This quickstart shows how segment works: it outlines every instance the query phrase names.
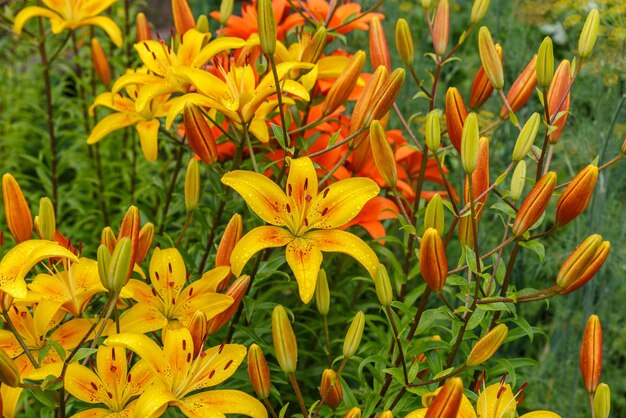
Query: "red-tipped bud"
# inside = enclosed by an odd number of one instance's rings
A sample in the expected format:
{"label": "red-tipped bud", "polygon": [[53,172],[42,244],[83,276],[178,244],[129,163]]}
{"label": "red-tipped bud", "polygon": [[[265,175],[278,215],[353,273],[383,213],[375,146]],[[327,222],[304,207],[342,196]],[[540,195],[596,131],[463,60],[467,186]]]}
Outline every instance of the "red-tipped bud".
{"label": "red-tipped bud", "polygon": [[324,400],[324,401],[333,411],[340,404],[343,398],[343,392],[340,380],[335,371],[331,369],[327,369],[323,371],[320,389],[320,395]]}
{"label": "red-tipped bud", "polygon": [[357,51],[335,82],[328,93],[324,103],[323,112],[324,115],[328,115],[332,113],[347,100],[352,91],[356,85],[365,62],[366,54],[362,51]]}
{"label": "red-tipped bud", "polygon": [[31,239],[32,235],[33,225],[32,216],[27,202],[19,185],[15,179],[11,174],[7,173],[2,177],[2,189],[5,213],[7,225],[16,242],[19,243]]}
{"label": "red-tipped bud", "polygon": [[450,17],[449,4],[448,0],[440,0],[440,1],[437,7],[433,23],[433,46],[436,55],[443,56],[447,48],[449,36],[450,24]]}
{"label": "red-tipped bud", "polygon": [[137,42],[147,41],[152,39],[152,36],[150,28],[149,23],[144,13],[137,13],[136,22],[136,28]]}
{"label": "red-tipped bud", "polygon": [[131,242],[131,272],[136,262],[136,255],[139,242],[140,220],[140,216],[138,208],[134,205],[129,207],[122,221],[117,238],[118,243],[123,237],[128,237]]}
{"label": "red-tipped bud", "polygon": [[155,230],[154,226],[151,222],[147,222],[141,229],[139,232],[137,250],[135,261],[135,263],[140,264],[144,261],[151,246],[154,236]]}
{"label": "red-tipped bud", "polygon": [[246,293],[250,283],[250,277],[247,275],[243,275],[234,281],[228,289],[225,294],[233,298],[233,302],[228,309],[209,320],[208,324],[207,333],[212,336],[217,331],[230,320],[237,310],[243,298]]}
{"label": "red-tipped bud", "polygon": [[570,98],[569,85],[571,81],[570,61],[564,59],[557,68],[549,88],[547,96],[548,109],[551,120],[555,120],[552,124],[555,128],[549,135],[549,139],[550,143],[555,144],[561,135],[565,124],[567,120],[570,107]]}
{"label": "red-tipped bud", "polygon": [[258,397],[263,400],[269,398],[271,389],[270,372],[264,355],[261,348],[256,344],[252,344],[249,349],[247,358],[248,362],[248,373],[251,384]]}
{"label": "red-tipped bud", "polygon": [[376,68],[381,65],[385,66],[391,72],[391,60],[384,29],[380,20],[376,17],[370,21],[369,34],[370,61],[372,65],[372,68]]}
{"label": "red-tipped bud", "polygon": [[596,315],[591,315],[588,320],[584,331],[580,353],[580,368],[586,390],[590,394],[594,394],[600,382],[602,366],[602,329],[599,317]]}
{"label": "red-tipped bud", "polygon": [[594,234],[585,239],[570,255],[561,267],[557,275],[556,282],[559,294],[564,295],[573,292],[588,282],[597,272],[603,264],[608,256],[610,249],[610,243],[607,241],[602,241],[602,237],[598,234]]}
{"label": "red-tipped bud", "polygon": [[107,227],[103,228],[101,235],[101,244],[105,246],[109,251],[111,254],[114,250],[117,242],[117,239],[112,229],[113,228],[107,226]]}
{"label": "red-tipped bud", "polygon": [[216,140],[206,119],[202,113],[199,107],[191,103],[187,103],[184,108],[183,115],[185,129],[185,133],[191,148],[200,158],[205,163],[210,165],[217,161],[217,147]]}
{"label": "red-tipped bud", "polygon": [[449,137],[452,144],[459,153],[461,152],[461,146],[463,126],[468,114],[465,105],[458,89],[452,87],[448,89],[446,96],[446,125]]}
{"label": "red-tipped bud", "polygon": [[373,105],[373,101],[375,96],[382,87],[388,78],[388,70],[383,66],[379,66],[374,72],[367,82],[355,104],[350,123],[350,133],[353,133],[362,127],[364,117],[367,112]]}
{"label": "red-tipped bud", "polygon": [[512,228],[512,231],[515,236],[521,235],[533,226],[540,218],[546,209],[554,191],[556,184],[556,173],[552,172],[547,172],[535,185],[521,205],[519,209]]}
{"label": "red-tipped bud", "polygon": [[92,38],[91,43],[91,56],[94,70],[98,77],[105,86],[109,86],[111,79],[111,70],[105,53],[100,43],[96,38]]}
{"label": "red-tipped bud", "polygon": [[569,223],[583,212],[587,206],[591,198],[598,178],[599,170],[595,164],[590,164],[578,173],[571,182],[560,197],[557,203],[556,214],[556,223],[558,227],[563,226]]}
{"label": "red-tipped bud", "polygon": [[[530,61],[512,85],[506,97],[513,111],[516,112],[520,110],[528,101],[534,92],[537,82],[537,75],[536,71],[537,59],[537,55],[534,55]],[[509,116],[509,110],[504,104],[500,111],[500,117],[507,120]]]}
{"label": "red-tipped bud", "polygon": [[423,235],[420,248],[420,271],[430,289],[435,292],[439,292],[445,284],[447,278],[448,266],[448,262],[443,241],[438,231],[433,228],[428,228]]}
{"label": "red-tipped bud", "polygon": [[[238,214],[234,214],[231,218],[224,231],[218,247],[215,259],[215,267],[226,266],[230,266],[230,260],[233,249],[242,236],[242,217]],[[227,277],[219,284],[217,290],[220,291],[224,289],[229,282],[232,273],[229,273]]]}
{"label": "red-tipped bud", "polygon": [[178,34],[183,35],[190,29],[196,28],[196,24],[195,19],[192,12],[187,0],[172,0],[172,10],[174,21],[175,27]]}
{"label": "red-tipped bud", "polygon": [[[492,94],[494,89],[490,82],[483,66],[481,65],[474,78],[471,91],[469,104],[471,109],[478,109],[483,105]],[[496,43],[495,47],[501,62],[502,61],[503,53],[501,45]]]}
{"label": "red-tipped bud", "polygon": [[440,392],[436,395],[430,404],[424,418],[456,418],[463,398],[463,384],[461,379],[457,377],[447,380]]}
{"label": "red-tipped bud", "polygon": [[188,327],[190,333],[192,337],[194,350],[193,354],[193,358],[197,358],[199,354],[203,351],[206,340],[208,336],[207,327],[208,324],[206,314],[201,311],[196,311],[192,317]]}

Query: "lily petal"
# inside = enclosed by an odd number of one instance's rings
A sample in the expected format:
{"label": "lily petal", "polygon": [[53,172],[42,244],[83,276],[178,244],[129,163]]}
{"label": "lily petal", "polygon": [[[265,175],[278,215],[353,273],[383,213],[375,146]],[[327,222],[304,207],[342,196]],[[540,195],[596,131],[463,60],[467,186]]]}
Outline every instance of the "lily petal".
{"label": "lily petal", "polygon": [[243,47],[246,43],[246,41],[242,39],[234,37],[220,37],[208,43],[194,58],[190,66],[197,68],[200,67],[213,57],[222,51],[236,49]]}
{"label": "lily petal", "polygon": [[309,227],[317,229],[330,229],[340,227],[356,217],[367,202],[378,194],[380,190],[377,184],[373,181],[367,178],[359,177],[355,177],[339,181],[330,185],[325,189],[319,193],[317,197],[312,201],[309,211]]}
{"label": "lily petal", "polygon": [[153,119],[149,121],[142,121],[136,124],[136,129],[139,135],[141,147],[144,155],[147,160],[151,162],[157,161],[158,153],[158,133],[160,125],[160,121],[157,119]]}
{"label": "lily petal", "polygon": [[538,410],[540,411],[536,411],[530,412],[519,417],[522,418],[561,418],[561,416],[553,412],[545,410]]}
{"label": "lily petal", "polygon": [[123,347],[134,352],[145,361],[154,373],[162,377],[164,376],[166,364],[164,360],[163,350],[151,339],[143,334],[129,333],[121,333],[108,337],[104,342],[104,344],[111,347]]}
{"label": "lily petal", "polygon": [[516,403],[511,388],[509,384],[505,384],[505,390],[501,391],[501,387],[499,383],[497,383],[489,386],[479,394],[476,406],[476,411],[479,416],[489,417],[492,416],[502,416],[508,411],[516,411]]}
{"label": "lily petal", "polygon": [[258,252],[264,249],[269,248],[281,247],[286,245],[294,238],[291,233],[283,229],[271,226],[260,226],[250,231],[238,241],[232,252],[230,260],[232,273],[236,276],[240,275],[244,267],[251,257]]}
{"label": "lily petal", "polygon": [[289,172],[286,185],[287,196],[291,198],[296,206],[293,210],[303,210],[309,203],[313,199],[318,196],[318,185],[317,174],[311,159],[305,157],[294,159],[289,158],[287,161],[289,165]]}
{"label": "lily petal", "polygon": [[94,144],[98,142],[103,138],[112,132],[132,125],[142,120],[140,117],[129,113],[113,113],[103,118],[92,130],[87,140],[87,144]]}
{"label": "lily petal", "polygon": [[287,209],[289,201],[287,197],[278,185],[262,174],[243,170],[237,170],[226,173],[221,179],[222,183],[234,189],[246,202],[253,211],[262,219],[267,223],[277,226],[282,226],[288,224],[290,216]]}
{"label": "lily petal", "polygon": [[137,400],[133,413],[134,417],[159,417],[164,413],[169,403],[175,401],[176,398],[171,391],[163,382],[156,380]]}
{"label": "lily petal", "polygon": [[195,390],[214,386],[223,382],[233,375],[238,368],[246,354],[246,350],[245,346],[237,344],[225,344],[208,349],[197,368],[200,372],[194,375],[193,379],[189,384],[186,391],[190,392]]}
{"label": "lily petal", "polygon": [[88,368],[81,365],[77,362],[73,362],[68,366],[65,377],[65,387],[70,394],[83,401],[89,403],[98,403],[103,402],[108,399],[105,389],[99,377],[92,371]]}
{"label": "lily petal", "polygon": [[171,248],[162,250],[157,247],[153,253],[149,267],[151,283],[156,291],[163,300],[169,300],[174,299],[179,295],[185,284],[186,280],[186,268],[183,259],[177,249]]}
{"label": "lily petal", "polygon": [[322,259],[322,254],[320,250],[317,246],[316,240],[310,239],[306,236],[294,239],[287,245],[286,252],[286,259],[293,272],[298,284],[300,298],[305,304],[309,302],[313,296],[316,287],[317,279]]}
{"label": "lily petal", "polygon": [[171,386],[176,392],[181,383],[186,379],[192,363],[194,350],[193,340],[189,331],[187,328],[182,327],[177,329],[169,328],[164,333],[163,350],[164,360],[166,364],[166,372],[169,376],[172,382]]}
{"label": "lily petal", "polygon": [[316,247],[321,251],[326,252],[338,252],[346,254],[352,257],[364,266],[373,278],[377,267],[379,265],[379,261],[374,251],[362,239],[351,233],[339,230],[319,230],[315,231],[307,232],[304,237],[315,242]]}
{"label": "lily petal", "polygon": [[[167,325],[167,319],[154,305],[142,303],[138,303],[133,306],[124,312],[120,318],[120,332],[129,332],[143,334],[161,329]],[[108,331],[111,333],[114,331]]]}
{"label": "lily petal", "polygon": [[200,393],[187,397],[177,403],[182,412],[189,417],[197,418],[208,417],[217,418],[226,416],[223,414],[238,414],[256,418],[268,418],[267,409],[258,400],[243,392],[235,390],[214,390]]}
{"label": "lily petal", "polygon": [[114,21],[110,18],[106,16],[96,16],[82,20],[78,26],[88,26],[90,25],[97,26],[103,29],[111,39],[112,41],[118,48],[121,47],[123,42],[122,33],[120,29]]}
{"label": "lily petal", "polygon": [[42,7],[35,6],[31,6],[25,8],[18,13],[15,18],[14,23],[14,29],[17,34],[21,34],[23,27],[27,21],[34,17],[44,17],[50,19],[59,19],[59,15],[53,11]]}

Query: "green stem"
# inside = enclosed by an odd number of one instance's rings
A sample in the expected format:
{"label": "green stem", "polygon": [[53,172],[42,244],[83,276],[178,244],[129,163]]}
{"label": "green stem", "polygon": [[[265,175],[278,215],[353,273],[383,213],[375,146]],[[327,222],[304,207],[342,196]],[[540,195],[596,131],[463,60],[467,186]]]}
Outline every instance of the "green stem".
{"label": "green stem", "polygon": [[39,368],[39,364],[30,351],[25,342],[15,327],[7,311],[3,309],[2,315],[5,322],[15,337],[23,351],[33,366],[37,369]]}
{"label": "green stem", "polygon": [[193,211],[187,211],[187,213],[184,224],[180,232],[175,244],[176,247],[179,247],[181,243],[183,237],[189,225],[192,218]]}
{"label": "green stem", "polygon": [[176,182],[180,169],[181,169],[183,153],[185,149],[183,146],[177,149],[176,161],[173,174],[172,174],[170,183],[168,187],[166,195],[166,199],[164,205],[159,231],[159,235],[162,235],[164,231],[168,212]]}
{"label": "green stem", "polygon": [[295,372],[294,374],[293,372],[288,374],[292,387],[293,388],[299,405],[304,418],[308,418],[308,413],[299,385],[295,376]]}

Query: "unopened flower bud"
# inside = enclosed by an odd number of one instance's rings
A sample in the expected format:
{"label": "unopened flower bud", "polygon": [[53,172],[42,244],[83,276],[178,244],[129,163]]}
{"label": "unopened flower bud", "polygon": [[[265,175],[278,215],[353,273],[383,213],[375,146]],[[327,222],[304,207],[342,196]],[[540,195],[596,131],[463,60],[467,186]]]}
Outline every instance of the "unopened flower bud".
{"label": "unopened flower bud", "polygon": [[578,54],[581,58],[585,58],[591,54],[598,35],[600,18],[598,9],[592,9],[589,13],[586,19],[578,41]]}
{"label": "unopened flower bud", "polygon": [[483,18],[486,13],[489,6],[489,0],[474,0],[471,12],[470,21],[473,24],[477,24]]}
{"label": "unopened flower bud", "polygon": [[318,277],[315,294],[315,298],[316,306],[318,310],[322,316],[327,316],[329,312],[330,302],[330,294],[329,287],[325,271],[324,269],[320,269],[318,273]]}
{"label": "unopened flower bud", "polygon": [[602,241],[602,236],[595,234],[586,238],[570,255],[562,265],[557,275],[556,282],[559,289],[558,293],[562,295],[570,293],[581,287],[589,281],[597,272],[603,264],[608,256],[610,249],[610,243],[607,241]]}
{"label": "unopened flower bud", "polygon": [[343,391],[340,380],[335,371],[331,369],[325,369],[322,375],[320,390],[320,396],[324,399],[324,403],[334,410],[341,402],[343,398]]}
{"label": "unopened flower bud", "polygon": [[365,62],[366,54],[362,51],[358,51],[353,56],[345,68],[339,76],[327,94],[323,109],[323,114],[326,115],[332,114],[339,106],[343,105],[356,85]]}
{"label": "unopened flower bud", "polygon": [[151,222],[147,222],[139,231],[138,240],[137,250],[136,254],[135,263],[138,264],[142,263],[145,259],[150,248],[154,237],[155,230],[154,226]]}
{"label": "unopened flower bud", "polygon": [[541,123],[541,118],[538,112],[534,112],[524,125],[517,138],[513,151],[512,158],[514,162],[521,160],[526,157],[534,142]]}
{"label": "unopened flower bud", "polygon": [[296,369],[298,356],[296,338],[286,312],[282,305],[277,305],[274,309],[272,315],[272,330],[273,342],[278,362],[281,369],[287,373],[294,373]]}
{"label": "unopened flower bud", "polygon": [[127,237],[130,239],[131,247],[131,272],[134,267],[138,246],[140,226],[140,216],[138,208],[132,204],[125,214],[120,227],[117,239],[118,244],[122,237]]}
{"label": "unopened flower bud", "polygon": [[408,23],[405,18],[399,18],[396,23],[396,28],[395,37],[397,50],[402,61],[407,67],[411,67],[414,60],[414,45],[412,35]]}
{"label": "unopened flower bud", "polygon": [[373,278],[374,281],[376,294],[381,305],[386,308],[390,306],[393,300],[393,292],[389,276],[386,267],[382,264],[378,264],[380,265],[376,268],[376,272]]}
{"label": "unopened flower bud", "polygon": [[548,91],[547,98],[548,109],[551,120],[557,119],[551,124],[557,128],[549,134],[549,140],[551,144],[555,144],[561,135],[565,124],[567,120],[570,107],[570,94],[569,87],[571,81],[570,62],[564,59],[557,68]]}
{"label": "unopened flower bud", "polygon": [[207,327],[207,318],[205,313],[198,310],[193,315],[189,324],[188,329],[191,335],[193,342],[193,350],[194,348],[193,356],[194,360],[203,351],[206,340],[208,336]]}
{"label": "unopened flower bud", "polygon": [[103,228],[101,235],[101,244],[105,245],[109,251],[110,253],[114,251],[116,243],[117,243],[117,239],[111,227],[107,226],[108,227]]}
{"label": "unopened flower bud", "polygon": [[431,199],[428,204],[426,208],[424,220],[424,227],[428,229],[429,228],[433,228],[437,230],[441,236],[444,232],[444,212],[442,200],[441,196],[439,194],[435,194]]}
{"label": "unopened flower bud", "polygon": [[217,149],[216,140],[206,119],[202,113],[199,107],[191,103],[187,103],[184,108],[183,114],[183,118],[185,129],[185,133],[191,148],[200,158],[206,164],[210,165],[217,161]]}
{"label": "unopened flower bud", "polygon": [[268,399],[270,395],[271,389],[270,372],[264,355],[261,348],[256,344],[252,344],[249,349],[247,358],[248,364],[248,373],[250,382],[258,397],[263,400]]}
{"label": "unopened flower bud", "polygon": [[[219,244],[218,247],[215,258],[215,267],[226,266],[230,266],[230,259],[235,246],[241,238],[243,229],[242,222],[242,217],[238,214],[234,214],[231,218],[225,229]],[[224,290],[229,281],[232,273],[229,273],[227,277],[218,286],[218,291]]]}
{"label": "unopened flower bud", "polygon": [[353,319],[345,337],[343,347],[343,356],[347,358],[353,356],[356,352],[360,344],[363,333],[365,322],[365,316],[363,312],[359,311]]}
{"label": "unopened flower bud", "polygon": [[392,72],[386,82],[382,86],[380,90],[374,97],[372,111],[367,112],[364,121],[364,126],[368,126],[374,120],[382,120],[392,107],[402,88],[405,79],[406,73],[404,69],[398,68]]}
{"label": "unopened flower bud", "polygon": [[594,403],[593,407],[595,418],[608,418],[610,413],[610,389],[608,385],[604,383],[600,383],[597,388],[594,397]]}
{"label": "unopened flower bud", "polygon": [[91,56],[94,70],[96,74],[101,81],[104,86],[109,86],[111,79],[111,70],[105,53],[100,43],[97,38],[91,38]]}
{"label": "unopened flower bud", "polygon": [[427,147],[431,153],[436,154],[439,148],[441,140],[440,128],[439,113],[435,110],[431,110],[426,117],[425,126],[425,142]]}
{"label": "unopened flower bud", "polygon": [[463,384],[461,378],[455,377],[446,381],[439,393],[434,398],[430,404],[424,418],[452,418],[456,417],[461,405],[463,397]]}
{"label": "unopened flower bud", "polygon": [[183,35],[190,29],[196,28],[196,22],[190,7],[187,0],[172,0],[172,12],[175,26],[177,34]]}
{"label": "unopened flower bud", "polygon": [[549,87],[553,78],[554,72],[554,63],[553,44],[551,38],[547,35],[540,45],[537,56],[536,73],[537,79],[537,83],[544,89]]}
{"label": "unopened flower bud", "polygon": [[108,248],[105,244],[101,244],[98,248],[97,253],[97,258],[98,272],[100,280],[103,286],[108,289],[108,281],[111,262],[111,254]]}
{"label": "unopened flower bud", "polygon": [[232,14],[234,6],[234,0],[222,0],[220,6],[220,11],[219,9],[220,15],[219,20],[222,25],[225,25],[226,23],[229,19]]}
{"label": "unopened flower bud", "polygon": [[127,283],[133,270],[133,263],[131,263],[131,258],[132,244],[130,238],[125,237],[119,240],[112,255],[111,256],[106,283],[103,283],[104,287],[111,292],[119,292]]}
{"label": "unopened flower bud", "polygon": [[530,229],[540,218],[546,209],[554,191],[556,184],[556,172],[548,172],[537,182],[526,198],[522,203],[517,213],[512,229],[513,235],[519,236]]}
{"label": "unopened flower bud", "polygon": [[480,140],[478,121],[475,113],[471,112],[468,116],[463,127],[461,146],[461,155],[462,165],[466,174],[471,175],[475,169],[479,153],[479,138]]}
{"label": "unopened flower bud", "polygon": [[376,68],[381,65],[385,66],[390,72],[391,68],[391,60],[384,29],[380,20],[376,16],[369,22],[369,39],[370,61],[372,65],[372,68]]}
{"label": "unopened flower bud", "polygon": [[303,51],[301,61],[316,64],[323,53],[325,47],[327,42],[327,30],[324,26],[320,26],[316,31],[308,44]]}
{"label": "unopened flower bud", "polygon": [[378,418],[393,418],[393,414],[392,411],[388,410],[385,411],[381,413],[381,414],[376,417]]}
{"label": "unopened flower bud", "polygon": [[467,111],[462,98],[457,88],[452,87],[447,90],[445,103],[446,103],[445,109],[446,115],[446,126],[451,143],[459,153],[461,149],[462,133],[464,124],[467,117]]}
{"label": "unopened flower bud", "polygon": [[502,90],[504,83],[504,77],[502,63],[496,49],[490,33],[487,27],[483,26],[479,31],[478,42],[480,58],[481,58],[482,65],[491,83],[496,90]]}
{"label": "unopened flower bud", "polygon": [[225,310],[209,320],[207,331],[210,336],[214,334],[231,319],[239,307],[246,293],[251,281],[250,276],[246,275],[241,275],[238,279],[234,281],[228,289],[225,294],[233,298],[233,303]]}
{"label": "unopened flower bud", "polygon": [[6,221],[8,228],[17,244],[27,240],[31,239],[33,227],[32,216],[27,202],[19,185],[15,179],[11,174],[7,173],[2,176],[2,190]]}
{"label": "unopened flower bud", "polygon": [[[484,67],[481,65],[474,78],[471,90],[469,104],[471,109],[479,109],[491,96],[494,90],[493,86],[490,82]],[[500,61],[502,61],[503,53],[502,48],[500,44],[496,44],[495,47],[499,57]]]}
{"label": "unopened flower bud", "polygon": [[46,197],[40,198],[38,229],[40,233],[42,239],[46,240],[53,241],[56,230],[56,226],[55,215],[53,205],[50,199]]}
{"label": "unopened flower bud", "polygon": [[602,329],[599,317],[596,315],[591,315],[587,321],[582,341],[580,352],[580,368],[586,390],[590,394],[594,394],[600,382],[602,366]]}
{"label": "unopened flower bud", "polygon": [[188,164],[185,180],[184,197],[185,195],[185,205],[188,212],[190,212],[196,209],[198,205],[200,196],[200,176],[198,162],[195,158],[192,157]]}
{"label": "unopened flower bud", "polygon": [[599,168],[594,164],[590,164],[575,176],[560,197],[557,203],[556,212],[556,225],[560,227],[566,225],[582,213],[587,206],[592,196],[599,174]]}
{"label": "unopened flower bud", "polygon": [[363,125],[363,121],[368,111],[373,105],[374,98],[388,78],[388,72],[386,68],[382,66],[379,66],[370,77],[361,91],[361,93],[355,104],[350,122],[350,132],[351,134],[360,129]]}
{"label": "unopened flower bud", "polygon": [[443,241],[437,229],[433,228],[428,228],[423,234],[420,246],[420,271],[424,279],[431,290],[438,293],[444,286],[447,278],[448,266],[448,262]]}
{"label": "unopened flower bud", "polygon": [[432,35],[435,54],[438,56],[443,56],[447,48],[450,28],[450,17],[449,4],[448,0],[440,0],[435,13],[433,24],[433,31]]}
{"label": "unopened flower bud", "polygon": [[[506,97],[509,104],[513,112],[519,111],[528,101],[534,92],[537,82],[537,74],[536,69],[537,61],[537,57],[535,54],[530,61],[512,85]],[[500,117],[505,120],[509,118],[509,110],[506,105],[502,105],[500,112]]]}
{"label": "unopened flower bud", "polygon": [[515,201],[519,199],[522,195],[526,179],[526,164],[525,160],[520,160],[517,164],[513,172],[511,183],[510,195],[512,200]]}
{"label": "unopened flower bud", "polygon": [[345,414],[343,418],[361,418],[362,414],[360,409],[357,407],[353,407]]}
{"label": "unopened flower bud", "polygon": [[258,28],[259,37],[262,51],[269,56],[273,56],[276,49],[277,35],[276,22],[271,0],[259,0],[257,4]]}
{"label": "unopened flower bud", "polygon": [[18,387],[20,383],[20,373],[14,360],[8,355],[4,349],[0,349],[0,382],[3,384],[13,388]]}
{"label": "unopened flower bud", "polygon": [[149,23],[144,13],[141,12],[137,14],[136,21],[136,30],[137,42],[147,41],[152,39],[151,31],[150,28]]}
{"label": "unopened flower bud", "polygon": [[504,324],[499,324],[490,331],[475,344],[470,353],[465,364],[469,367],[475,367],[485,362],[491,358],[502,344],[504,341],[508,333],[508,327]]}
{"label": "unopened flower bud", "polygon": [[370,142],[371,152],[376,166],[387,186],[392,188],[396,186],[398,178],[395,157],[384,128],[380,122],[376,120],[370,124]]}

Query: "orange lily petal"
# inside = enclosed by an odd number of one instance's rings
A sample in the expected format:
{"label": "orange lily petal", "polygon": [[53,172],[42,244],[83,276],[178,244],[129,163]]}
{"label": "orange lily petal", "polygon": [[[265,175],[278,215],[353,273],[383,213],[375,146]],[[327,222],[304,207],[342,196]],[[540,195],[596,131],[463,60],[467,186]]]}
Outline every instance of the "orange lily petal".
{"label": "orange lily petal", "polygon": [[92,371],[88,368],[81,365],[77,362],[73,362],[68,366],[65,377],[65,387],[70,394],[83,401],[89,403],[98,403],[106,401],[108,398],[106,391],[99,377]]}
{"label": "orange lily petal", "polygon": [[172,381],[171,388],[178,388],[187,377],[193,359],[194,347],[193,340],[189,331],[187,328],[182,327],[176,329],[168,328],[164,334],[163,349],[164,360],[166,365],[166,371],[171,377]]}
{"label": "orange lily petal", "polygon": [[287,245],[286,252],[286,259],[293,272],[298,284],[300,298],[305,304],[309,302],[313,296],[316,286],[318,274],[323,257],[321,252],[317,245],[317,240],[313,239],[308,239],[309,232],[303,237],[294,239]]}
{"label": "orange lily petal", "polygon": [[169,403],[175,401],[176,398],[171,391],[163,382],[156,380],[137,400],[134,410],[134,416],[139,417],[157,417],[162,415],[165,411]]}
{"label": "orange lily petal", "polygon": [[[130,332],[142,334],[154,331],[161,329],[167,325],[167,318],[158,310],[153,305],[141,303],[139,303],[124,312],[120,318],[120,332]],[[110,328],[109,334],[113,332],[113,328]]]}
{"label": "orange lily petal", "polygon": [[[89,330],[92,324],[89,320],[82,318],[74,319],[67,322],[58,327],[48,338],[56,342],[68,351],[76,347],[83,337]],[[94,335],[92,333],[88,339],[88,340],[93,339]]]}
{"label": "orange lily petal", "polygon": [[289,172],[286,185],[287,196],[291,198],[296,208],[292,208],[292,210],[303,208],[318,194],[318,185],[317,174],[312,162],[308,157],[293,159],[287,159],[289,166]]}
{"label": "orange lily petal", "polygon": [[256,418],[268,418],[267,410],[260,401],[243,392],[235,390],[215,390],[200,393],[187,397],[177,402],[177,404],[181,410],[186,416],[195,418],[210,417],[220,417],[224,414],[238,414]]}
{"label": "orange lily petal", "polygon": [[196,369],[200,370],[186,388],[186,392],[190,392],[195,390],[214,386],[223,382],[233,375],[238,368],[246,354],[246,350],[245,346],[237,344],[224,344],[224,345],[213,347],[205,351],[205,353]]}
{"label": "orange lily petal", "polygon": [[232,273],[236,276],[240,275],[244,267],[251,257],[258,252],[264,249],[269,248],[281,247],[286,245],[295,238],[291,233],[283,229],[271,226],[260,226],[250,231],[238,241],[232,252],[230,260]]}

